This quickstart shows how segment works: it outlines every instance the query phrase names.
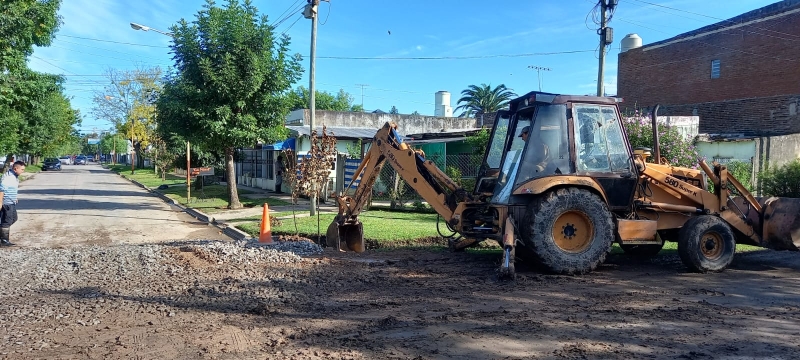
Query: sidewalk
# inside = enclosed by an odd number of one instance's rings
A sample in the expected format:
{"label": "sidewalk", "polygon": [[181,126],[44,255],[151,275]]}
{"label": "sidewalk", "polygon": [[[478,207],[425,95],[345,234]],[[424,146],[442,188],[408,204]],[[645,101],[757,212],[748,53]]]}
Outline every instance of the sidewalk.
{"label": "sidewalk", "polygon": [[[262,215],[264,210],[260,207],[253,207],[234,210],[227,210],[213,214],[213,218],[219,222],[226,222],[227,220],[243,218]],[[238,189],[246,190],[251,193],[245,194],[240,194],[240,197],[255,198],[269,198],[278,199],[288,203],[292,202],[291,194],[284,193],[278,194],[268,190],[241,185],[237,185]],[[310,212],[310,202],[308,199],[298,198],[296,205],[274,206],[269,207],[270,212],[283,212],[295,210],[299,213]],[[319,212],[336,212],[337,210],[334,204],[330,201],[327,203],[319,203]],[[225,183],[220,184],[225,186]]]}

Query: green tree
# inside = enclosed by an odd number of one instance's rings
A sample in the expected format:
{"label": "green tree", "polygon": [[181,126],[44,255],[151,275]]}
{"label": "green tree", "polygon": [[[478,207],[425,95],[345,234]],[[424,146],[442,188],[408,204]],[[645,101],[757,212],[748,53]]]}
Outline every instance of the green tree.
{"label": "green tree", "polygon": [[93,98],[94,105],[92,111],[95,117],[106,120],[114,124],[118,133],[124,135],[129,142],[133,145],[136,167],[144,167],[143,149],[148,146],[156,125],[156,107],[155,102],[162,89],[161,77],[162,73],[159,67],[126,71],[111,69],[106,70],[106,76],[110,84],[101,91],[95,93]]}
{"label": "green tree", "polygon": [[50,45],[60,24],[60,18],[57,14],[61,1],[57,0],[5,0],[0,3],[0,74],[7,75],[7,72],[12,74],[26,68],[26,60],[33,52],[33,47],[38,46],[42,47]]}
{"label": "green tree", "polygon": [[250,146],[258,141],[270,142],[286,139],[287,132],[283,124],[290,108],[287,94],[291,86],[301,76],[300,55],[289,55],[289,36],[277,37],[266,16],[260,15],[250,0],[229,0],[224,7],[217,7],[212,0],[208,0],[191,24],[183,19],[170,29],[174,35],[172,49],[177,73],[166,80],[164,91],[158,102],[159,126],[165,126],[167,131],[177,134],[207,150],[224,152],[230,209],[242,208],[235,183],[234,153],[236,148]]}
{"label": "green tree", "polygon": [[462,97],[457,101],[458,105],[455,110],[457,111],[461,110],[462,112],[458,117],[469,117],[478,116],[485,113],[495,112],[503,109],[507,107],[510,100],[514,99],[517,95],[503,84],[501,84],[493,88],[489,85],[485,84],[478,85],[471,85],[466,89],[461,92]]}
{"label": "green tree", "polygon": [[399,110],[393,105],[390,110],[389,113],[392,114],[399,114]]}
{"label": "green tree", "polygon": [[70,101],[59,91],[53,91],[43,95],[41,99],[27,115],[19,131],[18,152],[30,154],[34,157],[34,162],[38,162],[38,158],[45,156],[50,157],[57,156],[61,145],[71,140],[70,133],[74,125],[80,123],[79,113],[71,107]]}
{"label": "green tree", "polygon": [[102,137],[99,144],[101,152],[104,154],[123,154],[127,152],[127,138],[117,133],[105,133]]}
{"label": "green tree", "polygon": [[418,116],[422,115],[417,111],[416,110],[410,115]]}
{"label": "green tree", "polygon": [[[335,95],[328,92],[315,90],[315,106],[317,110],[322,110],[346,112],[354,112],[363,111],[363,106],[353,104],[354,99],[353,96],[341,89]],[[288,95],[291,110],[305,109],[309,107],[309,90],[303,86],[299,86],[290,92]]]}

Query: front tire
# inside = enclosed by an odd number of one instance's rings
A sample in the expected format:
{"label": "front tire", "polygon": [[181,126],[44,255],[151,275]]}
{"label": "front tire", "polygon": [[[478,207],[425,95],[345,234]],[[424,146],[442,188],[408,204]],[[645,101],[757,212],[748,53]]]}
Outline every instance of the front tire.
{"label": "front tire", "polygon": [[723,220],[715,216],[707,215],[701,215],[690,219],[684,224],[679,233],[678,251],[682,261],[691,271],[700,272],[721,272],[732,263],[735,251],[735,236],[729,225]]}
{"label": "front tire", "polygon": [[531,203],[526,213],[527,227],[523,240],[528,254],[541,264],[549,271],[562,274],[582,274],[592,271],[603,262],[614,240],[614,228],[612,215],[602,198],[587,190],[574,188],[565,188],[548,192],[540,199]]}

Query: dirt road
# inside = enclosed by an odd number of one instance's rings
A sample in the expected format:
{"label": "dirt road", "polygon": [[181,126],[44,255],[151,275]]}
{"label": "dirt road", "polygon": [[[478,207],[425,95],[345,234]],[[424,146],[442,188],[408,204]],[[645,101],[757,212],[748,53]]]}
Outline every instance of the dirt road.
{"label": "dirt road", "polygon": [[599,271],[583,276],[545,275],[521,265],[517,282],[498,282],[494,275],[499,258],[496,254],[435,252],[427,250],[382,251],[356,255],[329,252],[302,258],[290,253],[231,247],[229,242],[222,245],[113,246],[66,249],[0,251],[0,260],[14,269],[0,285],[0,354],[9,358],[174,359],[708,359],[798,359],[800,351],[800,254],[766,251],[738,255],[732,268],[720,274],[687,274],[676,255],[662,256],[655,261],[633,264],[621,256],[613,256]]}
{"label": "dirt road", "polygon": [[103,245],[125,243],[149,243],[181,239],[229,239],[215,228],[210,227],[164,202],[141,188],[96,164],[84,165],[64,165],[62,171],[41,172],[21,183],[18,208],[19,220],[12,228],[12,241],[26,247],[40,247],[69,246],[79,244],[92,244]]}

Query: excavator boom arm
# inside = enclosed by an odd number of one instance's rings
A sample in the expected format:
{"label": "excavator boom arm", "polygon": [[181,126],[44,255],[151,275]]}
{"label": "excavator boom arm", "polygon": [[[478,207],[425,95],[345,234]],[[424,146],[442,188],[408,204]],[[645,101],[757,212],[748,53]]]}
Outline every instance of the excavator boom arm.
{"label": "excavator boom arm", "polygon": [[[468,194],[443,172],[431,160],[426,160],[423,153],[408,146],[397,132],[397,124],[388,121],[376,134],[370,148],[345,191],[337,196],[338,214],[326,233],[328,245],[344,250],[363,251],[363,230],[358,218],[369,197],[384,163],[388,162],[402,179],[406,181],[431,207],[447,221],[451,220],[459,200],[469,198]],[[361,179],[352,196],[347,196],[347,192],[359,177]]]}

